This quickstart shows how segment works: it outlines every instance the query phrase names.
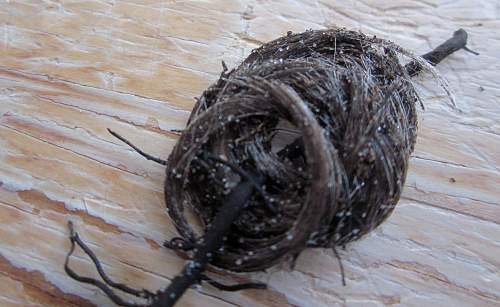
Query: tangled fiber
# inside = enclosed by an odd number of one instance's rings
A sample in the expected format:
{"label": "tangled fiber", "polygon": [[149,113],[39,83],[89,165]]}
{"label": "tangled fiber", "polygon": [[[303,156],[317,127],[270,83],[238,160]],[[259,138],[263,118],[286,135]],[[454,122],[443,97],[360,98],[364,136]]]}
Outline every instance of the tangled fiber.
{"label": "tangled fiber", "polygon": [[[165,187],[166,202],[170,215],[183,239],[193,243],[202,235],[194,230],[185,217],[185,206],[190,205],[200,217],[204,226],[210,225],[228,191],[241,179],[227,165],[204,158],[209,153],[243,169],[251,169],[263,178],[262,193],[255,195],[241,215],[233,224],[221,251],[217,252],[212,262],[215,266],[233,271],[252,271],[265,269],[283,260],[285,256],[295,257],[307,247],[334,247],[356,240],[376,227],[390,215],[399,199],[406,176],[409,158],[415,144],[417,125],[416,105],[418,97],[407,70],[397,56],[405,51],[389,42],[344,29],[289,34],[255,50],[237,69],[224,72],[216,83],[203,93],[194,107],[186,129],[169,157]],[[270,202],[274,210],[260,204],[264,201]]]}
{"label": "tangled fiber", "polygon": [[[208,263],[229,271],[244,272],[262,270],[289,259],[293,262],[304,249],[312,246],[334,248],[360,238],[382,223],[393,211],[400,197],[407,173],[409,159],[416,141],[417,119],[416,105],[419,99],[411,80],[412,76],[425,69],[440,78],[432,66],[459,49],[466,49],[467,33],[463,30],[456,31],[453,37],[426,55],[417,57],[391,42],[344,29],[336,29],[287,35],[258,48],[236,69],[228,71],[226,65],[218,81],[203,93],[194,107],[187,126],[167,161],[148,155],[114,132],[109,131],[148,159],[167,166],[165,193],[168,212],[181,236],[166,242],[165,246],[192,254],[182,272],[173,279],[170,286],[153,293],[146,290],[138,290],[112,281],[104,272],[97,258],[79,237],[70,224],[72,246],[65,263],[66,272],[74,279],[97,286],[116,303],[123,306],[172,306],[191,284],[206,281],[222,290],[233,291],[250,288],[265,288],[264,284],[252,283],[230,286],[220,284],[202,273]],[[104,282],[79,275],[68,266],[69,257],[78,244],[91,258]],[[111,288],[145,299],[147,304],[130,303],[120,298]],[[188,215],[191,208],[199,221],[198,227]],[[412,61],[404,66],[401,60],[404,55]],[[440,79],[445,91],[447,83]]]}

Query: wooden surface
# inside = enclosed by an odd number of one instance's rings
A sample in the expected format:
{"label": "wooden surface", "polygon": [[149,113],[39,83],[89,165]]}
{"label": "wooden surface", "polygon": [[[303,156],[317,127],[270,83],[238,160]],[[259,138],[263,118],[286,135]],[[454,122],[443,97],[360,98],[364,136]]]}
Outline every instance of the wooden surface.
{"label": "wooden surface", "polygon": [[[387,38],[420,54],[448,38],[460,26],[470,33],[470,48],[482,53],[477,57],[461,50],[445,61],[437,69],[449,80],[461,112],[450,109],[442,91],[428,75],[418,79],[427,110],[421,113],[418,143],[402,200],[390,219],[370,235],[340,252],[346,270],[347,286],[342,287],[336,259],[329,250],[308,250],[299,258],[295,272],[280,268],[264,273],[239,276],[269,283],[270,291],[220,292],[207,285],[182,297],[180,306],[319,306],[326,305],[371,306],[399,304],[407,306],[500,306],[500,35],[500,5],[498,1],[439,0],[363,1],[304,0],[200,1],[4,1],[0,3],[0,306],[51,305],[112,305],[102,292],[69,279],[63,271],[64,256],[69,248],[67,221],[72,220],[80,234],[103,261],[105,270],[118,281],[152,290],[166,286],[184,262],[160,244],[177,234],[165,212],[163,193],[164,168],[143,159],[108,134],[106,128],[112,128],[152,154],[167,157],[177,138],[169,129],[183,129],[196,96],[219,76],[221,59],[233,67],[257,45],[291,31],[340,26]],[[80,251],[71,263],[78,271],[95,277],[94,268]],[[236,281],[235,277],[221,276],[227,281]]]}

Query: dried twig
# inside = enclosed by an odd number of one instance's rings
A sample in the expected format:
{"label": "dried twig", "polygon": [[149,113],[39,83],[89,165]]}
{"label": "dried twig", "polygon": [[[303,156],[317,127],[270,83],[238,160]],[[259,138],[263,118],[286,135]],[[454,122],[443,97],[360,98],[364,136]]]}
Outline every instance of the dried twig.
{"label": "dried twig", "polygon": [[[167,166],[165,193],[169,214],[181,236],[166,242],[165,247],[194,253],[182,272],[172,280],[170,286],[153,294],[146,290],[137,290],[112,281],[104,272],[94,254],[79,238],[70,224],[72,246],[65,263],[65,269],[73,279],[100,287],[116,304],[127,306],[172,306],[191,285],[205,281],[222,290],[235,291],[251,288],[266,288],[262,283],[251,283],[229,286],[218,283],[202,273],[208,264],[234,271],[251,271],[262,270],[291,257],[295,260],[306,247],[332,247],[339,262],[343,284],[345,284],[344,268],[335,247],[360,238],[384,221],[392,212],[401,194],[407,171],[408,161],[416,140],[416,104],[418,97],[409,78],[425,68],[425,60],[434,66],[453,52],[466,48],[467,33],[461,29],[450,39],[419,59],[395,44],[344,29],[289,34],[257,49],[236,69],[229,71],[224,63],[221,78],[200,97],[183,132],[168,161],[147,154],[113,131],[108,131],[147,159]],[[92,260],[104,282],[78,275],[67,265],[76,243]],[[185,205],[193,207],[206,227],[203,235],[196,234],[183,214]],[[289,131],[278,126],[284,123],[294,126],[301,136],[278,149],[279,131]],[[129,303],[117,296],[112,288],[146,299],[146,304]],[[399,61],[398,53],[410,56],[415,60],[404,67]]]}

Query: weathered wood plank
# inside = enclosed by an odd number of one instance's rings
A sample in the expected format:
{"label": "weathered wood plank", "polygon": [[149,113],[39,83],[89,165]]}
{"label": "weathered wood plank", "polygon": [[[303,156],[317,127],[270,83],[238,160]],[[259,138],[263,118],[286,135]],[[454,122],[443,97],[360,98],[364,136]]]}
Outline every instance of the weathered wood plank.
{"label": "weathered wood plank", "polygon": [[[65,275],[62,265],[69,246],[66,222],[71,219],[114,279],[153,290],[166,286],[185,261],[161,247],[162,241],[177,235],[164,210],[163,190],[164,168],[144,160],[109,135],[105,128],[113,128],[156,156],[167,157],[177,138],[170,130],[183,128],[196,97],[220,74],[222,59],[233,67],[256,46],[287,32],[336,26],[352,28],[392,40],[418,53],[427,51],[459,27],[465,27],[470,36],[469,46],[482,54],[477,57],[459,51],[437,68],[448,78],[460,111],[449,108],[441,89],[427,76],[420,79],[420,86],[426,110],[421,113],[419,136],[403,197],[393,216],[371,235],[340,252],[346,268],[347,286],[342,287],[336,259],[328,250],[308,250],[299,258],[295,272],[279,267],[267,273],[234,276],[219,272],[220,278],[229,282],[251,278],[269,283],[271,290],[224,293],[207,286],[188,292],[179,305],[192,306],[381,305],[444,305],[499,306],[500,296],[500,144],[500,87],[498,83],[500,39],[494,30],[500,26],[500,7],[496,1],[391,1],[267,0],[231,1],[107,1],[7,1],[0,3],[0,304],[4,306],[76,306],[111,305],[101,291],[74,282]],[[94,277],[95,272],[88,259],[78,252],[72,263],[78,271]]]}

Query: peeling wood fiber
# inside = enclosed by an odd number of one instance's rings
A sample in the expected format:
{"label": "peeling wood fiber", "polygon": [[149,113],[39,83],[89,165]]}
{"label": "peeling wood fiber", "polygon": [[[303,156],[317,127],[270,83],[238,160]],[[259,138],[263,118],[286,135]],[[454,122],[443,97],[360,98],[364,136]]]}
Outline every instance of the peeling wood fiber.
{"label": "peeling wood fiber", "polygon": [[[115,280],[153,290],[165,286],[184,264],[176,254],[161,247],[163,241],[177,234],[165,211],[163,196],[164,168],[145,161],[107,133],[106,128],[119,132],[149,153],[167,158],[179,136],[169,130],[184,128],[197,96],[219,77],[221,59],[234,68],[254,47],[292,31],[344,27],[393,41],[418,54],[429,51],[460,27],[470,34],[469,47],[482,55],[476,57],[458,52],[440,64],[438,71],[447,78],[462,113],[448,107],[444,93],[427,76],[419,81],[426,110],[420,114],[419,136],[410,164],[402,199],[390,219],[365,238],[340,251],[346,271],[347,287],[342,287],[338,265],[331,251],[318,249],[303,252],[293,272],[281,270],[234,277],[219,272],[220,279],[231,283],[249,278],[268,283],[272,290],[234,293],[220,292],[209,286],[187,292],[179,306],[303,306],[404,305],[497,306],[500,299],[500,146],[500,88],[498,84],[500,40],[495,30],[500,26],[500,8],[497,1],[436,0],[378,1],[284,1],[142,1],[107,2],[3,1],[0,7],[0,306],[41,305],[109,306],[109,300],[100,292],[71,281],[64,273],[62,265],[69,246],[66,223],[70,218],[102,261],[105,269]],[[96,277],[91,263],[79,253],[72,264],[80,273]]]}

